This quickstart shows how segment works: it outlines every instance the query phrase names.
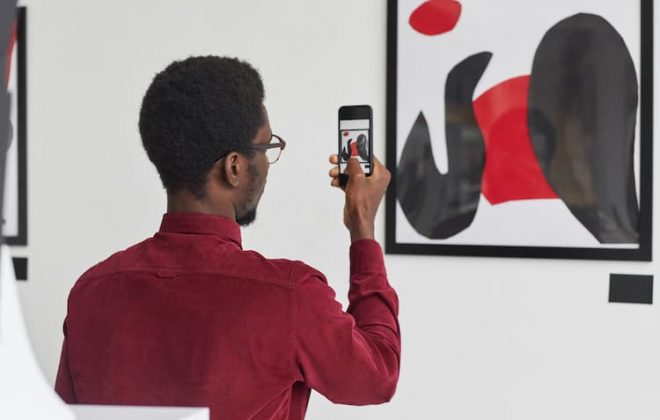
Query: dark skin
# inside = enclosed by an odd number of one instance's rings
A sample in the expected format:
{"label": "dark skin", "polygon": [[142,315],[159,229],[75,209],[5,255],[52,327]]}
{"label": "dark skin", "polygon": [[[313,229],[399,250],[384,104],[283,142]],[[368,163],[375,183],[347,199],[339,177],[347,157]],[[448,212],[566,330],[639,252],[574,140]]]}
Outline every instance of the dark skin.
{"label": "dark skin", "polygon": [[[168,194],[168,212],[194,212],[220,216],[239,222],[248,212],[255,210],[264,190],[269,167],[265,152],[257,151],[250,157],[238,152],[232,152],[214,164],[207,177],[204,197],[200,199],[190,192],[184,189]],[[357,159],[349,159],[346,172],[350,177],[345,189],[344,223],[350,232],[352,242],[363,239],[374,239],[374,221],[378,207],[390,181],[391,176],[388,170],[374,157],[373,173],[370,177],[366,177]],[[272,134],[267,112],[264,107],[265,123],[258,131],[252,144],[265,144],[270,141]],[[330,163],[335,165],[329,172],[332,186],[339,187],[338,155],[330,155]]]}
{"label": "dark skin", "polygon": [[[366,177],[357,158],[350,158],[347,163],[346,172],[349,176],[349,180],[343,189],[345,193],[344,222],[350,233],[352,242],[363,239],[374,239],[374,222],[377,211],[391,179],[391,174],[381,163],[378,159],[374,157],[372,176]],[[339,180],[339,166],[333,166],[329,172],[332,187],[341,188]],[[340,159],[336,153],[329,157],[329,162],[334,165],[338,165]]]}

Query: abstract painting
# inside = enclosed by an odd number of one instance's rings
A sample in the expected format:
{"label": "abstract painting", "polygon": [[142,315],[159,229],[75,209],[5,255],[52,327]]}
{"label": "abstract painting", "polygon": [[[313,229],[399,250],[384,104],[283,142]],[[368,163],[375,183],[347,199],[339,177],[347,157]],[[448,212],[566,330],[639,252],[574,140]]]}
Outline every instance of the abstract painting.
{"label": "abstract painting", "polygon": [[26,70],[26,7],[19,7],[17,11],[17,15],[12,30],[8,52],[5,84],[10,97],[10,113],[9,146],[7,151],[3,208],[3,223],[2,230],[5,242],[10,245],[27,245],[27,107],[26,103],[27,93]]}
{"label": "abstract painting", "polygon": [[637,0],[630,2],[591,0],[558,0],[553,2],[440,0],[388,0],[388,66],[387,165],[394,176],[386,202],[386,249],[387,253],[556,258],[650,260],[652,227],[652,0]]}

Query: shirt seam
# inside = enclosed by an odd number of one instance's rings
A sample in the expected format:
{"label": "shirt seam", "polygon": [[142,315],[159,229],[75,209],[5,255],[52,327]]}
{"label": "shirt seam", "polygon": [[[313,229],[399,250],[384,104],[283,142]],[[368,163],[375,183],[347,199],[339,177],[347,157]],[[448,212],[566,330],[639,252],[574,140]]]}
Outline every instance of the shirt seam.
{"label": "shirt seam", "polygon": [[80,282],[88,281],[116,274],[136,272],[143,273],[152,273],[156,275],[160,272],[170,274],[174,276],[184,274],[210,274],[225,275],[243,278],[243,279],[264,282],[277,285],[291,289],[295,287],[294,285],[281,280],[250,275],[246,275],[246,273],[241,271],[229,270],[199,269],[186,270],[176,269],[161,269],[138,267],[133,268],[125,268],[105,271],[100,273],[96,273],[91,275],[87,275],[80,279]]}

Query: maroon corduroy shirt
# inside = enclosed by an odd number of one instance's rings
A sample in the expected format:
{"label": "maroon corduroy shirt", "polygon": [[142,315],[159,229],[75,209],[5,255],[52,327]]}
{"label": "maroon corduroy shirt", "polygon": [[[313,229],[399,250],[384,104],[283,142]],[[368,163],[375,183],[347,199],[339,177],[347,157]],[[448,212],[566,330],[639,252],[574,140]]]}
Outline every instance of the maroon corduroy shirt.
{"label": "maroon corduroy shirt", "polygon": [[68,403],[97,404],[197,406],[211,407],[211,419],[303,419],[312,387],[336,403],[360,405],[386,402],[393,396],[398,379],[400,355],[397,296],[387,281],[382,252],[376,241],[360,240],[350,247],[350,306],[344,313],[322,273],[298,261],[268,259],[255,252],[242,250],[239,225],[222,217],[190,213],[166,214],[156,236],[116,254],[87,271],[71,290],[64,330],[64,340],[55,390]]}

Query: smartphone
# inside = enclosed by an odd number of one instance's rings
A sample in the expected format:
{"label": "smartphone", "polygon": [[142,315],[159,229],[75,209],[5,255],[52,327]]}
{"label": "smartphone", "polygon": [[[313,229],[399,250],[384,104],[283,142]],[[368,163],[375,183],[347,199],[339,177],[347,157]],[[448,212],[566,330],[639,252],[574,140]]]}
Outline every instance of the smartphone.
{"label": "smartphone", "polygon": [[345,173],[348,160],[352,158],[358,159],[364,173],[368,176],[372,175],[373,166],[372,143],[372,108],[368,105],[358,105],[356,106],[343,106],[339,108],[338,117],[338,130],[339,134],[338,141],[339,171],[340,170],[339,180],[341,185],[345,186],[349,178]]}

